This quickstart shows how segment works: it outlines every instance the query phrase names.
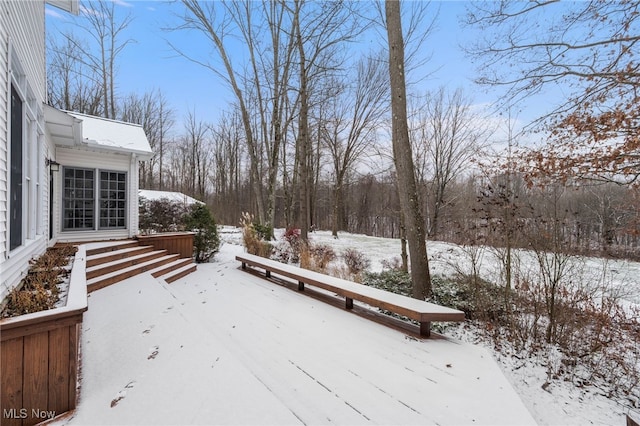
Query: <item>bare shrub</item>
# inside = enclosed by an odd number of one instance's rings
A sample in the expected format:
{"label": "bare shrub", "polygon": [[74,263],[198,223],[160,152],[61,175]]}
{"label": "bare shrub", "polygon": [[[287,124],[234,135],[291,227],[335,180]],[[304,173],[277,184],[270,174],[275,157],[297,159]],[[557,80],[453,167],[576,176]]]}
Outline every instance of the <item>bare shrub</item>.
{"label": "bare shrub", "polygon": [[299,260],[301,268],[313,270],[314,269],[313,264],[311,252],[308,243],[302,242],[299,248]]}
{"label": "bare shrub", "polygon": [[299,255],[295,256],[288,242],[281,240],[274,244],[271,252],[270,259],[275,260],[282,263],[297,263],[299,260]]}
{"label": "bare shrub", "polygon": [[389,270],[394,271],[398,270],[398,271],[403,269],[402,259],[400,257],[396,256],[396,257],[381,260],[381,262],[383,270]]}
{"label": "bare shrub", "polygon": [[243,212],[240,223],[242,229],[243,243],[248,253],[259,256],[268,258],[271,256],[272,248],[271,244],[267,241],[264,241],[261,237],[262,233],[258,233],[254,224],[253,216],[247,212]]}
{"label": "bare shrub", "polygon": [[520,276],[510,301],[512,310],[496,319],[487,319],[482,324],[496,347],[510,347],[526,356],[537,354],[543,359],[549,380],[561,380],[570,381],[579,387],[592,387],[607,391],[606,396],[624,400],[633,407],[638,407],[640,399],[640,342],[639,309],[626,308],[621,305],[616,289],[610,288],[612,283],[583,274],[581,265],[575,257],[557,266],[551,258],[541,264],[550,266],[545,272],[556,271],[556,280],[551,283],[538,273],[529,272],[524,276]]}
{"label": "bare shrub", "polygon": [[296,228],[287,228],[282,236],[280,241],[273,246],[271,255],[271,259],[284,263],[291,263],[295,264],[300,262],[300,256],[301,248],[304,244],[300,237],[300,229]]}
{"label": "bare shrub", "polygon": [[300,267],[311,270],[325,273],[329,263],[336,259],[336,254],[331,246],[324,244],[313,244],[309,242],[300,244]]}
{"label": "bare shrub", "polygon": [[343,251],[341,256],[345,263],[351,275],[356,277],[359,276],[370,267],[371,263],[370,259],[368,259],[364,253],[354,248],[348,248]]}
{"label": "bare shrub", "polygon": [[336,254],[332,247],[326,244],[310,244],[309,249],[312,261],[316,268],[321,271],[325,271],[329,263],[336,259]]}
{"label": "bare shrub", "polygon": [[359,283],[363,282],[361,276],[354,276],[350,271],[346,265],[340,264],[333,264],[328,267],[326,273],[330,276],[347,280]]}

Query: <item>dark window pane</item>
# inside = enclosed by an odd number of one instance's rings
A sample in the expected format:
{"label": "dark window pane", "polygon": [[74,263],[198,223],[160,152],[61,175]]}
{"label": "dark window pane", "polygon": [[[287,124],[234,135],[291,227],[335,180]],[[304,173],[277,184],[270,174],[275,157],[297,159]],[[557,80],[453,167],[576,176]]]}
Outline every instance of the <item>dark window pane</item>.
{"label": "dark window pane", "polygon": [[89,169],[75,168],[71,168],[65,167],[64,171],[63,206],[63,230],[89,230],[94,228],[94,223],[93,219],[95,202],[94,197],[94,189],[95,182],[93,179],[94,171]]}
{"label": "dark window pane", "polygon": [[103,228],[122,228],[126,226],[125,218],[126,214],[126,173],[122,172],[114,172],[101,172],[100,189],[100,226]]}

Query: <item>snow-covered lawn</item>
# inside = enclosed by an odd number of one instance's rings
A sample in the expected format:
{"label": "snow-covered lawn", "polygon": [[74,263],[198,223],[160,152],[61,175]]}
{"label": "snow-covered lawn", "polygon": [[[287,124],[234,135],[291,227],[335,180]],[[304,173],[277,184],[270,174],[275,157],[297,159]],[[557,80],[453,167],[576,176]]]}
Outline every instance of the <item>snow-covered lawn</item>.
{"label": "snow-covered lawn", "polygon": [[[91,294],[83,326],[81,388],[78,408],[73,417],[60,422],[76,425],[93,424],[456,424],[599,424],[624,425],[624,409],[592,390],[579,390],[567,383],[554,383],[544,388],[546,372],[528,360],[515,360],[495,354],[488,348],[452,339],[420,340],[242,271],[233,256],[242,250],[237,231],[226,229],[223,233],[225,243],[212,263],[199,265],[196,272],[170,285],[143,274]],[[337,241],[325,232],[315,232],[311,238],[338,246],[358,248],[372,258],[372,269],[380,269],[379,261],[398,255],[398,241],[344,234]],[[431,255],[454,253],[455,246],[430,242]],[[432,262],[433,269],[438,273],[438,262]]]}
{"label": "snow-covered lawn", "polygon": [[[640,262],[574,256],[571,260],[575,266],[574,277],[587,284],[604,285],[629,302],[640,304]],[[375,272],[382,270],[382,261],[388,261],[395,257],[400,258],[400,240],[345,233],[340,233],[338,239],[332,237],[330,231],[318,231],[310,234],[311,242],[331,245],[339,253],[346,248],[355,248],[363,252],[372,261],[371,270]],[[456,267],[467,273],[471,271],[468,251],[457,245],[439,241],[429,241],[427,245],[432,275],[448,275],[456,271]],[[490,282],[500,282],[500,267],[498,259],[489,248],[482,247],[478,250],[479,256],[479,275]],[[537,273],[535,254],[525,250],[514,250],[514,264],[525,274]],[[239,233],[232,228],[226,228],[226,234],[230,236]],[[239,235],[234,241],[240,244]],[[278,230],[277,235],[282,233]]]}

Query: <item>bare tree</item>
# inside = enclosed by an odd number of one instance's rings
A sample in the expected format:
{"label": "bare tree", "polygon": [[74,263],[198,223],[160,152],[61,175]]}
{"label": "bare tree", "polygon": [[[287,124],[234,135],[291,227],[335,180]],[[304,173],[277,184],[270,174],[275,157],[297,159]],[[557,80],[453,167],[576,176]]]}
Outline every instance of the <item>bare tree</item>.
{"label": "bare tree", "polygon": [[69,32],[61,39],[49,38],[47,73],[48,99],[49,104],[59,109],[75,111],[92,115],[99,115],[102,93],[97,75],[93,69],[82,62],[81,57],[88,48],[82,41]]}
{"label": "bare tree", "polygon": [[161,91],[159,91],[157,97],[158,114],[157,129],[157,133],[155,133],[154,144],[155,154],[158,159],[158,190],[164,190],[164,172],[165,162],[164,164],[165,155],[170,138],[169,137],[169,133],[175,123],[174,118],[174,111],[169,105],[167,100]]}
{"label": "bare tree", "polygon": [[334,177],[332,234],[336,237],[339,230],[346,230],[346,221],[344,215],[344,190],[345,180],[348,174],[362,157],[366,155],[375,140],[377,128],[386,112],[388,95],[388,77],[384,61],[379,57],[362,58],[356,63],[357,75],[354,84],[349,84],[348,80],[354,77],[347,75],[342,83],[337,81],[331,85],[337,88],[341,88],[337,94],[328,100],[325,110],[328,117],[323,123],[323,140],[331,156],[332,172]]}
{"label": "bare tree", "polygon": [[233,21],[233,17],[229,12],[228,3],[222,2],[199,2],[195,0],[181,0],[185,8],[185,14],[181,17],[182,23],[177,29],[182,30],[194,30],[199,32],[210,41],[222,63],[222,70],[218,69],[216,63],[208,58],[199,58],[188,54],[183,50],[172,44],[173,49],[185,58],[210,70],[223,79],[228,85],[234,94],[242,119],[245,136],[245,141],[250,160],[250,166],[252,187],[255,197],[259,222],[265,222],[265,209],[261,184],[262,180],[259,172],[260,156],[259,146],[256,139],[246,93],[243,76],[236,68],[229,53],[228,40],[230,25]]}
{"label": "bare tree", "polygon": [[340,47],[354,39],[362,27],[353,17],[345,2],[339,1],[315,2],[295,0],[293,16],[295,43],[299,64],[297,99],[298,111],[298,129],[296,141],[296,156],[300,201],[300,217],[301,239],[306,240],[312,221],[312,191],[314,176],[313,171],[318,171],[313,164],[312,134],[309,125],[309,115],[312,107],[311,98],[312,91],[320,78],[339,68],[345,55],[340,51]]}
{"label": "bare tree", "polygon": [[244,177],[242,160],[243,153],[241,140],[243,133],[239,111],[235,110],[223,115],[213,128],[212,160],[213,164],[209,171],[209,178],[211,182],[214,197],[213,204],[216,214],[216,218],[223,223],[236,223],[242,212],[247,210],[242,208],[245,201],[242,196],[242,186]]}
{"label": "bare tree", "polygon": [[530,248],[533,252],[538,263],[540,278],[544,292],[544,299],[548,323],[546,329],[546,343],[557,343],[560,333],[558,326],[560,316],[567,307],[562,305],[562,295],[575,272],[572,260],[573,256],[566,250],[566,222],[570,213],[562,207],[561,198],[566,188],[559,185],[551,185],[542,191],[537,207],[539,213],[535,217],[528,238]]}
{"label": "bare tree", "polygon": [[295,4],[294,24],[295,44],[299,57],[299,101],[298,132],[296,140],[296,156],[298,168],[300,199],[300,221],[301,237],[303,241],[307,241],[310,224],[310,187],[309,158],[310,154],[309,121],[308,117],[309,109],[309,96],[307,63],[302,35],[300,19],[302,0],[297,0]]}
{"label": "bare tree", "polygon": [[184,131],[180,141],[179,153],[182,157],[179,161],[181,165],[182,176],[178,178],[182,181],[183,189],[186,194],[201,200],[205,200],[205,196],[207,192],[207,174],[210,158],[210,152],[209,139],[210,127],[201,120],[197,119],[195,112],[190,111],[185,118]]}
{"label": "bare tree", "polygon": [[[263,2],[264,14],[268,24],[271,44],[258,49],[258,53],[272,54],[259,62],[266,64],[263,69],[258,69],[257,62],[253,58],[252,63],[256,87],[260,88],[259,72],[263,74],[268,92],[266,99],[260,96],[260,107],[263,141],[267,155],[268,185],[267,192],[268,196],[266,216],[267,223],[273,226],[275,221],[275,210],[279,156],[285,137],[284,133],[294,119],[294,115],[286,108],[289,86],[293,69],[293,59],[295,52],[293,25],[287,4],[283,1]],[[285,29],[285,24],[289,25],[290,29]]]}
{"label": "bare tree", "polygon": [[433,93],[428,93],[414,104],[415,111],[412,117],[413,127],[410,134],[418,165],[417,171],[421,177],[421,183],[427,187],[429,196],[425,203],[428,210],[428,236],[434,238],[438,233],[442,210],[453,201],[448,190],[451,183],[467,170],[472,160],[479,157],[486,145],[490,130],[480,116],[473,110],[470,102],[460,89],[448,94],[444,87]]}
{"label": "bare tree", "polygon": [[392,124],[392,137],[394,160],[398,177],[400,202],[406,225],[411,266],[411,274],[413,286],[413,297],[423,299],[431,295],[431,283],[426,244],[426,234],[424,226],[424,220],[419,200],[415,178],[411,143],[409,137],[404,64],[404,44],[402,32],[400,9],[400,2],[393,0],[385,0],[385,11],[389,50],[389,70],[391,90]]}
{"label": "bare tree", "polygon": [[133,43],[133,39],[124,39],[125,32],[132,21],[131,13],[121,17],[116,12],[116,2],[104,0],[93,0],[85,3],[81,11],[82,20],[78,23],[86,40],[90,41],[86,45],[81,39],[70,34],[65,34],[66,41],[81,55],[74,57],[90,68],[99,81],[102,104],[100,114],[107,118],[116,118],[117,102],[116,96],[117,62],[119,56],[128,44]]}
{"label": "bare tree", "polygon": [[569,93],[566,99],[540,120],[548,124],[552,137],[550,143],[541,149],[535,151],[527,158],[535,163],[534,172],[544,175],[552,171],[555,176],[564,179],[576,177],[632,183],[640,177],[640,143],[636,132],[640,119],[640,97],[637,92],[640,85],[640,64],[637,60],[640,33],[638,29],[640,3],[636,1],[609,2],[605,1],[569,2],[545,1],[529,2],[471,2],[467,22],[483,32],[476,45],[469,48],[469,52],[480,61],[480,83],[506,88],[504,102],[513,104],[533,94],[562,85],[564,91]]}
{"label": "bare tree", "polygon": [[165,152],[167,135],[173,124],[173,110],[169,107],[166,99],[160,90],[153,90],[140,96],[134,93],[125,98],[121,105],[120,118],[125,121],[140,124],[143,128],[154,154],[153,158],[147,163],[140,164],[140,187],[150,189],[156,188],[161,189],[163,176],[163,159]]}

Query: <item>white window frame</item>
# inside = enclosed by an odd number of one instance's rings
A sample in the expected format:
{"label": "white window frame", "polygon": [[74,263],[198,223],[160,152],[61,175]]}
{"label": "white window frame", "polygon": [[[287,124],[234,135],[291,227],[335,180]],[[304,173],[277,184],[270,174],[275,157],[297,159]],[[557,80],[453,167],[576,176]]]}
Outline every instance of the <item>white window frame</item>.
{"label": "white window frame", "polygon": [[[61,206],[61,231],[66,233],[69,232],[85,232],[100,231],[123,230],[128,229],[129,223],[129,186],[130,184],[128,171],[74,166],[64,166],[62,172],[62,181],[61,185],[62,189]],[[66,184],[66,174],[67,170],[85,170],[93,172],[93,196],[92,200],[93,204],[93,226],[90,228],[75,228],[66,226],[65,207],[65,201],[67,201],[65,194],[67,189]],[[103,219],[101,202],[105,200],[101,195],[101,191],[109,191],[109,188],[102,188],[102,180],[101,173],[115,173],[124,175],[124,190],[122,190],[124,197],[123,219],[124,221],[124,226],[101,226],[101,220]]]}
{"label": "white window frame", "polygon": [[[10,217],[7,217],[6,253],[10,253],[26,245],[28,241],[33,240],[44,233],[42,221],[44,204],[42,186],[43,149],[44,139],[44,130],[42,126],[44,119],[43,108],[37,100],[11,39],[9,39],[8,90],[9,96],[14,88],[22,102],[22,211],[21,244],[11,249],[11,230]],[[7,110],[8,136],[11,136],[11,104]],[[12,181],[11,173],[8,173],[7,181],[9,198],[13,182]],[[7,143],[7,157],[10,169],[11,155],[11,143]],[[6,213],[10,215],[10,210]]]}

